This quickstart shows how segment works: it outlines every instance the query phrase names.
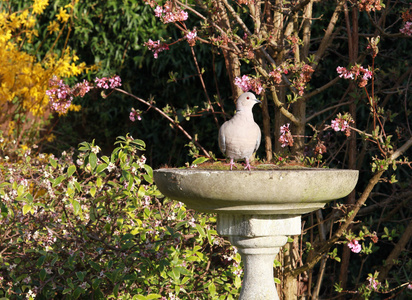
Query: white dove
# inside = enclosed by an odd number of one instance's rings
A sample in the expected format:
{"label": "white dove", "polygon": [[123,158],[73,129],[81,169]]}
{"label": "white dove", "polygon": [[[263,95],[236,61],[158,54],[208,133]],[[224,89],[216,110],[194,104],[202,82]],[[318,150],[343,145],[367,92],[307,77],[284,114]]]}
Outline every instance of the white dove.
{"label": "white dove", "polygon": [[257,103],[261,103],[252,92],[245,92],[236,100],[236,113],[233,118],[223,124],[219,130],[219,146],[221,150],[226,156],[230,158],[230,171],[234,165],[234,160],[244,159],[246,163],[245,169],[251,170],[249,159],[254,152],[258,149],[261,139],[261,131],[258,125],[254,121],[252,110],[253,106]]}

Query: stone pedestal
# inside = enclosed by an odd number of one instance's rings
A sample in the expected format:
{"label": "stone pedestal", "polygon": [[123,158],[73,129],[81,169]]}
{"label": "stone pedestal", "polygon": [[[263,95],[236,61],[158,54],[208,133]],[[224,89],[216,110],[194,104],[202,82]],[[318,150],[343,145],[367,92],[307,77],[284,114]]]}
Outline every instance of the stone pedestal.
{"label": "stone pedestal", "polygon": [[220,235],[227,236],[232,245],[236,246],[241,256],[244,266],[244,276],[239,300],[279,300],[274,280],[273,271],[273,264],[276,255],[287,242],[287,236],[300,234],[301,230],[301,217],[284,215],[283,216],[269,215],[240,215],[218,214],[217,223],[217,230]]}
{"label": "stone pedestal", "polygon": [[155,182],[160,191],[166,196],[185,203],[189,208],[204,212],[217,213],[217,230],[220,235],[226,236],[233,245],[237,247],[244,265],[244,276],[241,293],[240,300],[275,300],[279,299],[274,281],[273,270],[274,259],[280,248],[286,244],[288,236],[301,234],[301,214],[307,213],[323,207],[327,202],[347,196],[354,188],[358,179],[358,171],[352,170],[317,169],[279,170],[234,171],[183,169],[160,169],[154,171]]}

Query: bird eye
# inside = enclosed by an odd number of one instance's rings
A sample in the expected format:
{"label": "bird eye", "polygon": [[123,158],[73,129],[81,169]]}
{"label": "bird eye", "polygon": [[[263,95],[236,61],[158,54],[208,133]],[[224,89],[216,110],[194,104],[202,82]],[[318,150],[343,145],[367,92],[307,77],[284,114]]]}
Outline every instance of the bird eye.
{"label": "bird eye", "polygon": [[249,100],[251,98],[247,97],[246,99]]}

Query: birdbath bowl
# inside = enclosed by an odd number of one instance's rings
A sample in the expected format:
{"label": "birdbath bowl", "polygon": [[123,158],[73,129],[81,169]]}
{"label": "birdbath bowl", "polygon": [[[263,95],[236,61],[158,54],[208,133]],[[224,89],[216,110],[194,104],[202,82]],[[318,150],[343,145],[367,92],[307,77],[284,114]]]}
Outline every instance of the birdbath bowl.
{"label": "birdbath bowl", "polygon": [[170,198],[185,203],[188,207],[202,212],[217,213],[217,232],[221,235],[228,237],[229,241],[239,249],[244,266],[244,277],[239,300],[272,300],[279,299],[274,281],[273,270],[274,259],[280,248],[286,244],[288,236],[301,234],[301,215],[321,208],[328,202],[347,196],[354,188],[358,179],[358,171],[354,170],[320,169],[305,169],[287,169],[240,171],[189,169],[159,169],[154,171],[155,182],[161,193]]}

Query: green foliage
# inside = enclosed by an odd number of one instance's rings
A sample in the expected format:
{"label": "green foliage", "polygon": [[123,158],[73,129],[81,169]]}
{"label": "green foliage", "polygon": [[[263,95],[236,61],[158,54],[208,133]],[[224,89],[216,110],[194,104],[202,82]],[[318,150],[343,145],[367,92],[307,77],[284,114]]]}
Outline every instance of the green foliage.
{"label": "green foliage", "polygon": [[[181,298],[218,299],[217,295],[237,299],[240,286],[240,257],[229,244],[217,236],[213,227],[216,221],[214,217],[187,210],[183,204],[163,197],[153,183],[153,169],[145,163],[146,159],[141,152],[145,150],[145,142],[126,135],[118,137],[115,148],[109,156],[100,154],[100,148],[94,143],[81,142],[77,158],[72,151],[62,153],[60,157],[43,154],[31,154],[32,149],[20,150],[15,161],[3,159],[0,165],[0,226],[0,298],[20,299],[32,297],[38,299],[111,299],[155,299],[177,297]],[[8,146],[2,141],[2,150],[5,154]]]}

